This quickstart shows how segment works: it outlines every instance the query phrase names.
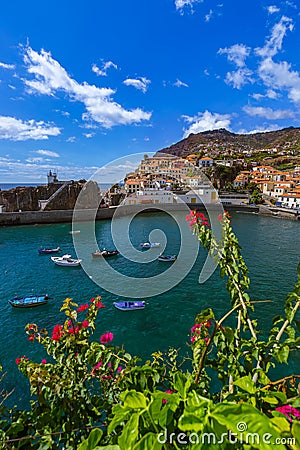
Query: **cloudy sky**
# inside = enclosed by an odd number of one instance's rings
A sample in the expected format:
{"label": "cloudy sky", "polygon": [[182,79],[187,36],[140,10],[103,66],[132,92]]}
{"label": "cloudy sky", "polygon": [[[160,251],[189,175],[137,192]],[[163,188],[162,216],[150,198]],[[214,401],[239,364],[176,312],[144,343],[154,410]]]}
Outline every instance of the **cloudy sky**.
{"label": "cloudy sky", "polygon": [[178,141],[189,134],[222,127],[236,133],[246,133],[278,129],[289,126],[299,126],[300,84],[300,9],[295,1],[216,0],[119,0],[53,1],[44,3],[36,0],[26,2],[17,0],[13,2],[2,2],[0,18],[0,182],[44,182],[48,168],[57,169],[60,179],[89,178],[97,168],[125,155],[156,151]]}

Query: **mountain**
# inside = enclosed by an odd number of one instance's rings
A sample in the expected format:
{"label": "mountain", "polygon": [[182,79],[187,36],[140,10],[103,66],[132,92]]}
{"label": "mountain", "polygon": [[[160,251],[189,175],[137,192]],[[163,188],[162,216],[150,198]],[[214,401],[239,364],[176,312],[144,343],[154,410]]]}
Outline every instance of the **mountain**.
{"label": "mountain", "polygon": [[278,150],[300,151],[300,128],[289,127],[280,130],[247,134],[238,134],[232,133],[225,129],[221,129],[210,131],[201,132],[197,134],[191,134],[186,138],[166,148],[160,150],[158,153],[165,153],[184,157],[195,152],[203,152],[212,156],[219,154],[233,154],[240,153],[244,151],[253,152],[258,152],[262,150],[275,148]]}

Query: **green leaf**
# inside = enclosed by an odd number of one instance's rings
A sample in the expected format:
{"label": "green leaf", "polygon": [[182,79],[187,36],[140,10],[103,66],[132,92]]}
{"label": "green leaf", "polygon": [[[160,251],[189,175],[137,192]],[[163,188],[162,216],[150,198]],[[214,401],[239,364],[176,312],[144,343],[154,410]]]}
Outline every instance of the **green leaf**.
{"label": "green leaf", "polygon": [[274,355],[277,359],[279,363],[286,363],[287,365],[289,355],[289,351],[290,351],[288,346],[286,345],[285,345],[279,349]]}
{"label": "green leaf", "polygon": [[124,428],[121,435],[118,440],[118,443],[121,449],[122,450],[127,450],[131,448],[136,440],[137,440],[139,431],[138,429],[139,421],[139,416],[141,416],[137,413],[133,413]]}
{"label": "green leaf", "polygon": [[132,391],[128,391],[121,395],[121,399],[123,400],[124,406],[133,409],[137,409],[146,408],[147,404],[147,400],[145,396],[141,393],[134,390],[130,390]]}
{"label": "green leaf", "polygon": [[[270,419],[250,404],[244,403],[234,404],[236,403],[224,403],[226,402],[217,404],[211,415],[220,423],[233,433],[238,433],[238,438],[246,444],[251,436],[251,449],[270,450],[270,446],[263,437],[269,436],[272,442],[278,437],[280,443],[280,434],[277,429],[272,423]],[[276,445],[276,450],[286,450],[285,445],[281,444]]]}
{"label": "green leaf", "polygon": [[132,450],[160,450],[164,447],[159,443],[158,439],[161,437],[162,442],[164,438],[164,436],[159,436],[165,433],[161,433],[157,435],[153,433],[146,433],[148,434],[144,435],[142,439],[135,444]]}
{"label": "green leaf", "polygon": [[96,428],[92,430],[88,438],[81,443],[78,447],[78,450],[94,450],[96,445],[98,444],[103,434],[103,432],[101,429],[97,428]]}
{"label": "green leaf", "polygon": [[255,385],[250,376],[250,375],[246,376],[245,376],[236,380],[233,384],[239,387],[245,391],[251,394],[255,394],[257,391],[257,389]]}
{"label": "green leaf", "polygon": [[294,420],[292,427],[292,436],[296,438],[296,443],[294,447],[295,449],[300,448],[300,423],[295,421]]}

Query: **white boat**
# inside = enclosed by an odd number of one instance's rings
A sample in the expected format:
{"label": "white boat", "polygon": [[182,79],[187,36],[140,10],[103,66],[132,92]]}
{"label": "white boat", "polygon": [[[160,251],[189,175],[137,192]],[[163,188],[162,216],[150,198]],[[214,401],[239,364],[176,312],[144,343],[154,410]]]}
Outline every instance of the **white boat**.
{"label": "white boat", "polygon": [[151,243],[149,242],[145,242],[140,244],[141,247],[146,249],[151,248],[155,248],[160,247],[160,243],[156,242]]}
{"label": "white boat", "polygon": [[67,254],[60,257],[51,257],[51,260],[56,264],[60,266],[71,267],[79,266],[82,260],[80,259],[74,259],[71,257],[72,256]]}
{"label": "white boat", "polygon": [[172,262],[176,261],[177,257],[176,255],[159,255],[158,260],[158,261],[165,262]]}

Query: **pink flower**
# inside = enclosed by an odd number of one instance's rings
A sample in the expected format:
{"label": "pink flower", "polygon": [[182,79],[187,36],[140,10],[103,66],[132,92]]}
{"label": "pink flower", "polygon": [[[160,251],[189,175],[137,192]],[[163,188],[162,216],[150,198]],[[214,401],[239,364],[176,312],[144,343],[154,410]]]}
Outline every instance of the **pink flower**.
{"label": "pink flower", "polygon": [[34,341],[35,338],[34,335],[30,335],[28,338],[29,341]]}
{"label": "pink flower", "polygon": [[203,324],[201,323],[196,323],[196,325],[195,323],[191,329],[191,333],[199,332],[199,331],[201,328]]}
{"label": "pink flower", "polygon": [[191,221],[189,220],[193,219],[194,215],[194,211],[191,211],[190,214],[189,213],[186,217],[186,221]]}
{"label": "pink flower", "polygon": [[108,332],[104,334],[100,337],[100,342],[103,344],[110,343],[108,342],[112,341],[114,336],[113,333],[109,332]]}
{"label": "pink flower", "polygon": [[94,371],[99,369],[102,365],[102,360],[101,360],[94,366],[92,371],[94,372]]}
{"label": "pink flower", "polygon": [[282,413],[283,414],[287,417],[290,422],[292,422],[294,417],[295,418],[300,419],[300,411],[297,409],[289,405],[283,405],[285,406],[277,407],[275,410]]}
{"label": "pink flower", "polygon": [[206,337],[204,339],[206,343],[210,340],[208,339],[210,338]]}
{"label": "pink flower", "polygon": [[[174,393],[175,392],[171,390],[169,389],[164,392],[169,395],[170,395]],[[168,401],[167,399],[163,398],[162,400],[162,404],[166,404]]]}
{"label": "pink flower", "polygon": [[41,362],[42,364],[46,364],[47,363],[46,359],[42,359]]}
{"label": "pink flower", "polygon": [[21,361],[22,358],[16,358],[15,362],[16,362],[17,365],[19,365]]}
{"label": "pink flower", "polygon": [[86,310],[90,307],[89,306],[88,304],[83,304],[79,306],[77,310],[79,312],[81,312]]}
{"label": "pink flower", "polygon": [[85,328],[89,327],[89,323],[88,320],[84,320],[82,323],[82,327]]}
{"label": "pink flower", "polygon": [[122,366],[118,366],[117,371],[119,373],[123,371],[123,370]]}

